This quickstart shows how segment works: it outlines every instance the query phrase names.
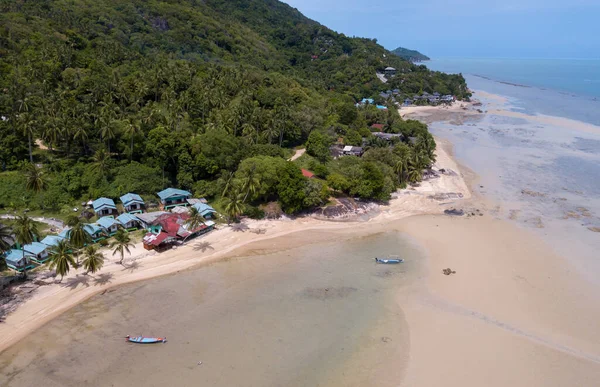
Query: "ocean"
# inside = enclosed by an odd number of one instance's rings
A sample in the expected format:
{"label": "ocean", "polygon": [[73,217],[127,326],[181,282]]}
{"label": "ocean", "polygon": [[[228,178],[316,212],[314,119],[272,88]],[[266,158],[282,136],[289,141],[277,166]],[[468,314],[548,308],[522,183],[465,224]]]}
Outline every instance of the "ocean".
{"label": "ocean", "polygon": [[459,125],[448,122],[433,123],[430,128],[433,133],[452,142],[459,162],[471,169],[480,177],[475,191],[495,202],[497,216],[535,230],[560,254],[566,257],[583,276],[596,283],[600,283],[600,262],[597,258],[600,244],[600,60],[534,59],[454,59],[433,60],[425,64],[431,69],[463,74],[476,99],[483,103],[481,109],[486,113],[471,121]]}
{"label": "ocean", "polygon": [[[198,269],[115,288],[73,308],[6,351],[0,358],[0,385],[5,386],[174,386],[367,386],[377,380],[378,386],[395,386],[402,377],[410,348],[408,327],[396,298],[399,292],[419,278],[423,259],[421,251],[406,235],[391,231],[368,236],[347,238],[338,234],[330,235],[331,242],[295,247],[273,253],[268,250],[276,242],[267,241],[242,254]],[[126,343],[124,334],[167,337],[168,343],[148,346]],[[401,253],[407,262],[401,265],[376,265],[373,257]],[[323,232],[285,237],[285,242],[291,244],[295,237],[323,241]]]}
{"label": "ocean", "polygon": [[426,66],[433,70],[451,73],[463,73],[470,88],[476,90],[482,90],[512,98],[513,109],[532,114],[543,114],[564,117],[600,126],[600,59],[533,59],[441,58],[425,62]]}

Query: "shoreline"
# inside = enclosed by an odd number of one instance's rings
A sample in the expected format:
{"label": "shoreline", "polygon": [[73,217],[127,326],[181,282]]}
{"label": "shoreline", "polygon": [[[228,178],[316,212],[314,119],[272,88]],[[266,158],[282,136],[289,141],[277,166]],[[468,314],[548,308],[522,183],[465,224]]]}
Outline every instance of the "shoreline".
{"label": "shoreline", "polygon": [[[418,187],[400,190],[397,198],[390,200],[389,204],[379,206],[379,213],[367,221],[349,220],[342,222],[331,220],[321,220],[308,216],[295,219],[265,220],[251,220],[246,222],[250,229],[246,232],[237,232],[229,227],[224,227],[202,236],[187,244],[162,253],[148,252],[137,243],[130,256],[125,258],[124,266],[119,265],[109,251],[103,251],[106,259],[103,269],[96,275],[82,276],[83,269],[73,270],[65,277],[62,283],[52,283],[38,288],[33,296],[25,301],[0,324],[0,353],[4,351],[49,321],[59,316],[73,307],[102,292],[108,291],[113,287],[173,274],[183,270],[195,269],[229,257],[237,250],[242,249],[255,242],[262,242],[302,232],[315,230],[340,231],[384,224],[416,215],[437,214],[442,213],[446,205],[450,205],[457,200],[465,200],[471,198],[471,193],[460,172],[459,167],[447,152],[452,146],[446,140],[436,139],[438,146],[435,167],[452,171],[456,174],[444,174],[439,177],[422,182]],[[463,198],[437,199],[432,197],[439,194],[460,194]],[[210,243],[212,247],[196,252],[197,245],[205,242]],[[264,234],[252,233],[251,230],[266,229]],[[98,281],[96,285],[88,283]]]}
{"label": "shoreline", "polygon": [[[263,228],[267,233],[236,232],[226,227],[208,234],[185,246],[160,254],[137,251],[126,261],[131,270],[114,264],[113,258],[97,277],[107,273],[113,275],[112,282],[99,286],[68,286],[52,285],[41,289],[46,295],[37,294],[6,319],[12,324],[22,323],[17,338],[6,324],[0,324],[0,352],[4,352],[21,338],[52,319],[93,296],[117,286],[200,268],[218,261],[269,254],[305,245],[323,243],[326,234],[353,238],[394,231],[406,234],[424,251],[423,272],[396,296],[396,302],[403,312],[408,329],[410,353],[407,359],[397,359],[402,375],[397,384],[405,385],[492,386],[536,386],[593,385],[600,377],[600,343],[594,322],[600,318],[600,309],[594,299],[597,289],[573,269],[569,257],[557,253],[533,230],[497,216],[495,209],[499,204],[475,188],[481,177],[455,160],[451,142],[436,137],[438,159],[433,166],[455,172],[424,181],[417,187],[399,191],[396,198],[378,208],[378,214],[365,221],[328,221],[307,217],[246,222],[252,230]],[[483,216],[447,216],[442,211],[456,207],[472,213],[481,208]],[[196,246],[209,241],[214,250],[198,251]],[[326,231],[316,237],[304,236],[304,231]],[[436,110],[428,108],[428,116],[440,117]],[[456,272],[450,275],[441,274],[447,267]],[[68,277],[74,281],[81,277],[73,274]]]}

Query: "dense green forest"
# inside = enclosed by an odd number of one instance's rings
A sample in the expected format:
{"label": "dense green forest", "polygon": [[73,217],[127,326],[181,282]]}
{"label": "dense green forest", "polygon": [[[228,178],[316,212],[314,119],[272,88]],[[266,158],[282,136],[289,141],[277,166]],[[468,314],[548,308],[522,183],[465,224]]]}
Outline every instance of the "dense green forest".
{"label": "dense green forest", "polygon": [[[0,8],[0,164],[0,211],[27,209],[57,214],[70,212],[79,202],[101,196],[116,198],[129,191],[151,196],[168,185],[190,190],[197,196],[205,196],[227,212],[261,217],[265,209],[295,213],[325,203],[332,194],[384,200],[399,186],[420,179],[422,170],[432,162],[435,145],[424,124],[402,120],[393,106],[386,111],[370,106],[355,108],[355,102],[389,88],[378,80],[375,73],[391,65],[399,71],[391,83],[407,96],[425,91],[469,97],[463,76],[435,73],[390,54],[374,40],[345,37],[305,17],[296,10],[276,0],[71,0],[1,1]],[[365,156],[331,159],[328,146],[336,142],[358,146],[367,141]],[[383,123],[385,131],[405,134],[404,140],[389,144],[372,136],[369,127],[375,123]],[[307,154],[293,163],[286,162],[294,147],[306,145]],[[310,180],[303,177],[299,166],[312,170],[319,178]]]}
{"label": "dense green forest", "polygon": [[392,51],[390,51],[394,54],[406,60],[413,62],[425,61],[430,60],[430,58],[416,50],[413,50],[401,47],[399,47]]}

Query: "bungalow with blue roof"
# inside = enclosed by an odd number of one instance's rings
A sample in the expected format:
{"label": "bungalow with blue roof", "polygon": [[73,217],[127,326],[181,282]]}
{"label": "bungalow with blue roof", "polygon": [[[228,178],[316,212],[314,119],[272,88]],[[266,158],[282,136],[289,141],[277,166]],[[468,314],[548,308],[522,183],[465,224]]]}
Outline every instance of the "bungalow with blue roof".
{"label": "bungalow with blue roof", "polygon": [[160,210],[167,210],[174,207],[179,206],[187,206],[188,204],[187,199],[191,198],[191,193],[187,191],[174,188],[169,188],[157,193],[160,199]]}
{"label": "bungalow with blue roof", "polygon": [[23,250],[25,250],[25,254],[30,256],[31,259],[37,263],[42,264],[49,259],[49,253],[50,247],[42,243],[38,242],[34,242],[23,246]]}
{"label": "bungalow with blue roof", "polygon": [[204,203],[198,202],[193,205],[193,207],[197,209],[200,214],[206,219],[212,219],[216,213],[216,210],[209,205]]}
{"label": "bungalow with blue roof", "polygon": [[113,200],[108,198],[103,197],[93,201],[92,204],[94,211],[98,217],[107,216],[114,216],[118,215],[117,209]]}
{"label": "bungalow with blue roof", "polygon": [[31,269],[35,267],[30,260],[30,256],[26,254],[23,250],[17,249],[12,249],[5,253],[5,260],[8,267],[14,270],[18,271],[22,271]]}
{"label": "bungalow with blue roof", "polygon": [[132,193],[128,193],[120,197],[121,203],[122,201],[124,211],[130,213],[142,213],[144,209],[145,204],[142,198],[137,194]]}
{"label": "bungalow with blue roof", "polygon": [[387,110],[388,108],[386,106],[380,105],[376,105],[376,108],[380,110]]}
{"label": "bungalow with blue roof", "polygon": [[101,218],[95,223],[100,226],[106,235],[111,236],[113,236],[117,231],[120,224],[115,218],[108,216],[106,216]]}
{"label": "bungalow with blue roof", "polygon": [[119,215],[116,220],[128,231],[137,230],[139,226],[140,222],[140,220],[134,215],[128,213],[124,213],[124,214]]}
{"label": "bungalow with blue roof", "polygon": [[363,105],[367,104],[367,103],[372,105],[373,104],[375,103],[374,99],[368,98],[363,98],[360,103]]}
{"label": "bungalow with blue roof", "polygon": [[60,235],[48,235],[40,242],[45,245],[50,249],[58,244],[60,241],[65,239],[65,237],[61,237]]}
{"label": "bungalow with blue roof", "polygon": [[95,243],[103,239],[105,239],[105,236],[103,228],[98,224],[93,223],[89,223],[84,226],[84,228],[85,232],[89,235],[94,243]]}

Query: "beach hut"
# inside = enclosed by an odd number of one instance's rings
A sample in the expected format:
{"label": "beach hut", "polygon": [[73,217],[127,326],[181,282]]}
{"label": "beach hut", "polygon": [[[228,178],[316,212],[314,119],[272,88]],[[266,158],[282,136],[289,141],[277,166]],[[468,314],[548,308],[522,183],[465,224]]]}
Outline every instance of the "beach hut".
{"label": "beach hut", "polygon": [[109,216],[114,216],[118,215],[117,209],[113,200],[108,198],[103,197],[93,201],[92,206],[95,212],[98,217]]}
{"label": "beach hut", "polygon": [[23,249],[27,255],[29,255],[31,259],[37,263],[42,264],[49,259],[49,253],[50,247],[40,242],[34,242],[23,246]]}
{"label": "beach hut", "polygon": [[65,239],[65,237],[61,237],[60,235],[49,235],[42,239],[41,243],[45,245],[50,249],[58,244],[60,241]]}
{"label": "beach hut", "polygon": [[145,207],[145,204],[142,198],[137,194],[132,193],[128,193],[120,197],[121,203],[122,201],[124,211],[130,213],[142,213]]}
{"label": "beach hut", "polygon": [[102,230],[105,234],[109,236],[113,236],[117,231],[120,224],[121,223],[114,218],[109,216],[107,216],[99,219],[98,218],[97,225],[99,225],[102,229]]}
{"label": "beach hut", "polygon": [[139,226],[140,222],[138,218],[134,215],[132,215],[128,213],[123,213],[125,214],[122,214],[117,217],[117,221],[128,231],[130,231],[137,230]]}
{"label": "beach hut", "polygon": [[160,210],[167,210],[173,207],[178,206],[187,206],[188,204],[187,199],[191,198],[191,193],[187,191],[174,188],[169,188],[157,193],[160,199]]}
{"label": "beach hut", "polygon": [[31,269],[35,267],[30,261],[30,257],[27,253],[22,250],[18,249],[12,249],[5,253],[5,260],[8,267],[19,272],[22,271]]}
{"label": "beach hut", "polygon": [[103,239],[105,239],[104,231],[102,227],[98,224],[93,223],[89,223],[84,226],[84,228],[85,232],[89,235],[94,243],[99,241]]}
{"label": "beach hut", "polygon": [[302,175],[307,178],[314,178],[315,174],[305,169],[301,169]]}
{"label": "beach hut", "polygon": [[200,214],[206,219],[212,219],[216,213],[216,210],[212,207],[206,203],[198,202],[193,205],[193,207],[197,209]]}

